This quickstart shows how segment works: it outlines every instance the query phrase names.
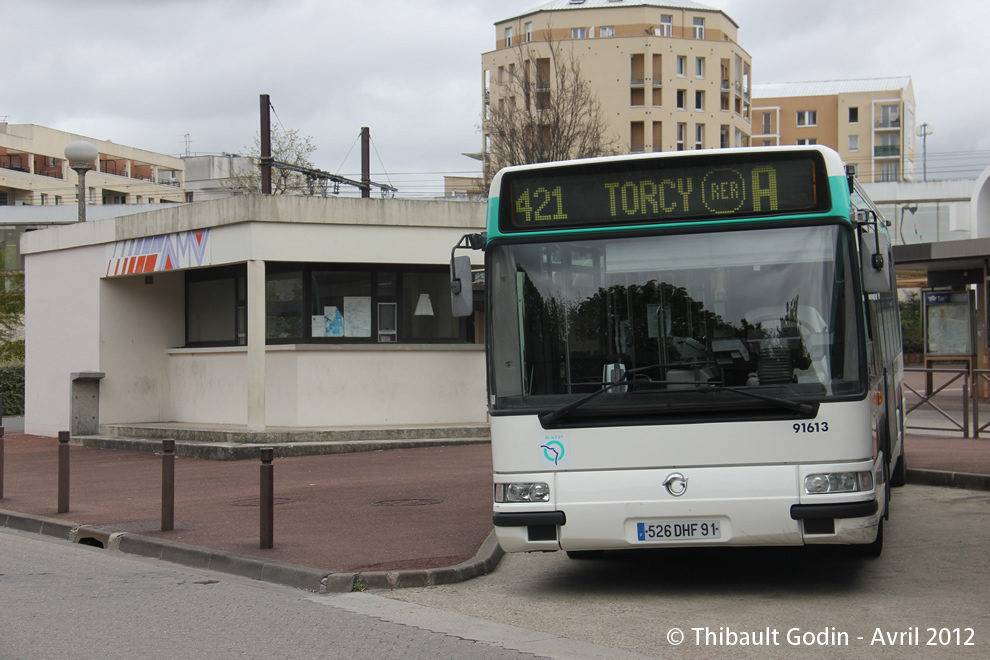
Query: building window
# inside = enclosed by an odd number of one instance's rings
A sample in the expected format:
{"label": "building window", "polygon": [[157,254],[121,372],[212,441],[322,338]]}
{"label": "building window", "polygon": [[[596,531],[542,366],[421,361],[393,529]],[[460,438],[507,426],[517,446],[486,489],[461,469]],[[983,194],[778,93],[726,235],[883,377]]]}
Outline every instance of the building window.
{"label": "building window", "polygon": [[676,105],[677,109],[684,110],[686,109],[686,98],[687,90],[679,89],[677,92],[677,98]]}
{"label": "building window", "polygon": [[849,123],[858,123],[858,107],[850,107],[848,110],[848,119]]}
{"label": "building window", "polygon": [[694,38],[703,40],[705,37],[705,19],[701,17],[696,17],[693,19],[694,33]]}
{"label": "building window", "polygon": [[686,76],[686,68],[687,56],[677,56],[677,75],[682,77]]}
{"label": "building window", "polygon": [[771,134],[771,113],[766,112],[762,114],[762,134]]}
{"label": "building window", "polygon": [[185,271],[186,325],[186,346],[225,345],[247,345],[247,310],[246,265]]}
{"label": "building window", "polygon": [[704,143],[705,132],[705,128],[704,124],[696,124],[695,137],[695,149],[700,150],[705,148]]}
{"label": "building window", "polygon": [[817,138],[803,138],[797,140],[797,145],[802,146],[817,145]]}
{"label": "building window", "polygon": [[506,47],[512,47],[513,43],[513,28],[508,26],[505,30],[505,35]]}
{"label": "building window", "polygon": [[40,193],[40,203],[42,206],[47,205],[47,201],[48,195],[44,193]]}
{"label": "building window", "polygon": [[631,93],[630,102],[631,107],[641,107],[645,105],[645,89],[642,87],[631,87],[630,90]]}
{"label": "building window", "polygon": [[810,110],[808,111],[797,111],[797,126],[817,126],[817,111]]}
{"label": "building window", "polygon": [[880,118],[877,124],[877,128],[896,128],[900,126],[899,115],[899,105],[884,105],[880,107]]}
{"label": "building window", "polygon": [[603,38],[612,37],[614,36],[614,26],[601,26],[599,29],[599,36]]}
{"label": "building window", "polygon": [[704,105],[705,92],[702,90],[696,90],[695,95],[695,106],[696,110],[700,111],[704,111]]}
{"label": "building window", "polygon": [[641,121],[630,122],[630,153],[642,153],[645,149],[645,124]]}
{"label": "building window", "polygon": [[886,161],[881,163],[881,181],[886,182],[895,182],[899,180],[899,161]]}
{"label": "building window", "polygon": [[528,22],[524,24],[525,37],[525,41],[528,43],[533,41],[533,26],[532,22]]}
{"label": "building window", "polygon": [[381,266],[352,267],[323,264],[291,264],[269,263],[266,267],[266,340],[270,343],[289,343],[310,342],[323,343],[436,342],[467,341],[468,323],[453,316],[450,305],[448,268]]}
{"label": "building window", "polygon": [[858,135],[849,135],[848,138],[848,151],[859,151],[859,142]]}
{"label": "building window", "polygon": [[62,203],[62,196],[58,195],[56,195],[54,199],[55,206],[56,205],[61,205]]}
{"label": "building window", "polygon": [[686,142],[686,123],[677,123],[676,151],[684,151],[686,148],[685,144]]}
{"label": "building window", "polygon": [[695,74],[697,78],[705,78],[705,58],[701,57],[696,57],[696,61]]}
{"label": "building window", "polygon": [[583,39],[587,38],[587,29],[583,27],[579,28],[572,28],[572,32],[571,39]]}
{"label": "building window", "polygon": [[662,14],[659,27],[655,29],[655,36],[671,37],[673,32],[673,15],[666,15]]}

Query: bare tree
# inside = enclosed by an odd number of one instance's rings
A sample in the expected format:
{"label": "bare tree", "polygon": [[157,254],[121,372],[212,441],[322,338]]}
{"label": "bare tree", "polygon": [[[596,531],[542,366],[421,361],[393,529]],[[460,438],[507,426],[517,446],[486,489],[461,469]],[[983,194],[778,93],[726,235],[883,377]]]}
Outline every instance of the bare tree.
{"label": "bare tree", "polygon": [[560,42],[549,39],[543,42],[521,43],[517,48],[516,62],[500,69],[502,78],[491,83],[497,86],[495,102],[487,105],[482,127],[487,139],[487,156],[489,160],[485,169],[486,179],[490,180],[496,171],[505,166],[618,154],[618,139],[609,134],[609,125],[593,85],[581,75],[580,60]]}
{"label": "bare tree", "polygon": [[[310,136],[300,136],[298,129],[282,130],[275,126],[271,132],[272,145],[271,150],[273,160],[304,168],[315,169],[309,157],[316,149]],[[253,148],[247,156],[251,163],[251,168],[232,171],[224,186],[234,192],[261,192],[260,153],[260,137],[256,133]],[[312,188],[304,175],[298,172],[272,167],[272,194],[295,195],[312,194]]]}

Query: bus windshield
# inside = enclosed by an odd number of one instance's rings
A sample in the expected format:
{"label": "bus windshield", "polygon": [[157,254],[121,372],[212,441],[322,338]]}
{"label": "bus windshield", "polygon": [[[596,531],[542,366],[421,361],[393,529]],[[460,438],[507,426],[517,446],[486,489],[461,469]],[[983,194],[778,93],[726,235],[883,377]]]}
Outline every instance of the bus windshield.
{"label": "bus windshield", "polygon": [[604,389],[574,414],[603,415],[683,413],[766,408],[768,398],[815,402],[865,391],[863,350],[859,338],[850,230],[839,224],[657,236],[582,238],[489,246],[491,312],[488,337],[493,413],[551,410]]}

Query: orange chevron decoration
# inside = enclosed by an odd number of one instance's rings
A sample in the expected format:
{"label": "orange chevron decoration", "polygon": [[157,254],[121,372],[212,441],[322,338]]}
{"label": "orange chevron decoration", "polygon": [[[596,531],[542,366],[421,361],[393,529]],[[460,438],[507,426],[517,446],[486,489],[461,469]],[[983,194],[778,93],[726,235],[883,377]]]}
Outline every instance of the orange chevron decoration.
{"label": "orange chevron decoration", "polygon": [[111,277],[182,269],[212,264],[210,236],[211,229],[205,229],[119,241],[107,245],[107,262],[106,277]]}

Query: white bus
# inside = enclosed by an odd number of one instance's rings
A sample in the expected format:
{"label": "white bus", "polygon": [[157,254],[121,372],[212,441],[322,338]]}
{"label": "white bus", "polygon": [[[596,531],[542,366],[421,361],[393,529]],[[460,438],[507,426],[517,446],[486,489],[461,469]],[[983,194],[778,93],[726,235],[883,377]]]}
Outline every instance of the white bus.
{"label": "white bus", "polygon": [[[498,172],[491,185],[486,233],[467,236],[456,246],[485,250],[486,341],[494,482],[494,523],[500,546],[508,552],[565,550],[570,557],[589,557],[611,549],[675,546],[845,544],[873,556],[881,552],[891,486],[905,483],[901,337],[887,227],[831,149],[813,146],[661,153],[510,167]],[[454,313],[472,311],[469,257],[451,259]]]}

